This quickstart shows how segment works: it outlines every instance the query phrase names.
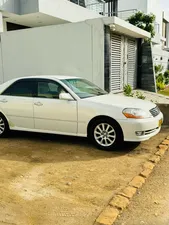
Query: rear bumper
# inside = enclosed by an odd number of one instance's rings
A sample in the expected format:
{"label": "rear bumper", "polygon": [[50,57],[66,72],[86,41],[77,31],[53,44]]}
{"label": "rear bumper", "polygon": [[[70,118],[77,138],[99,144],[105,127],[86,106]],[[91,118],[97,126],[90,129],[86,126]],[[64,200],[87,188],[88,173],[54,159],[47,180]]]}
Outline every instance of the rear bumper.
{"label": "rear bumper", "polygon": [[[161,128],[161,124],[159,127],[159,121],[162,120],[163,122],[163,115],[161,112],[159,115],[153,118],[135,120],[133,119],[129,119],[121,121],[120,122],[121,127],[123,131],[124,139],[124,141],[128,141],[139,142],[147,140],[159,133]],[[136,136],[136,132],[142,132],[142,135],[138,136],[137,134]]]}

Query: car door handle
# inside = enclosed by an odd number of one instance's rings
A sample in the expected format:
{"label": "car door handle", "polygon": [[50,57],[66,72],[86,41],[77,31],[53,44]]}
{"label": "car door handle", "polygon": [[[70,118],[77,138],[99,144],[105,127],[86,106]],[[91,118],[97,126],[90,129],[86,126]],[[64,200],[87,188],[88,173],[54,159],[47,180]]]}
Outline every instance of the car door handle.
{"label": "car door handle", "polygon": [[9,102],[5,99],[1,99],[3,100],[0,100],[0,102],[5,103]]}
{"label": "car door handle", "polygon": [[34,105],[38,106],[42,106],[43,104],[40,102],[35,102]]}

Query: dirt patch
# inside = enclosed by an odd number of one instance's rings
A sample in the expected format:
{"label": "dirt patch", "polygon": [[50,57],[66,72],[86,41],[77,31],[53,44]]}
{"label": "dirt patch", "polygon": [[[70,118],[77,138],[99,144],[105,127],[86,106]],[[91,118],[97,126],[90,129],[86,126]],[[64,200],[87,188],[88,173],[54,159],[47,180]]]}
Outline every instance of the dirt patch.
{"label": "dirt patch", "polygon": [[35,225],[83,225],[92,225],[97,217],[110,200],[114,194],[123,189],[126,185],[140,170],[143,163],[149,158],[151,154],[157,151],[156,146],[166,137],[169,130],[163,129],[159,135],[139,145],[130,143],[125,143],[123,148],[110,152],[99,151],[88,143],[86,139],[58,136],[37,134],[19,133],[14,133],[7,139],[0,139],[0,210],[0,224]]}

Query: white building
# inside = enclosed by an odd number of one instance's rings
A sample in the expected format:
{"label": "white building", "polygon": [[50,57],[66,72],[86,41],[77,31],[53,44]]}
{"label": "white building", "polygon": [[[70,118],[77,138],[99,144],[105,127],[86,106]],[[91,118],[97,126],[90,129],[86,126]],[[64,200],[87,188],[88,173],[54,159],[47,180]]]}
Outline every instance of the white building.
{"label": "white building", "polygon": [[0,0],[0,9],[1,13],[0,18],[1,23],[0,24],[0,32],[20,29],[32,27],[38,27],[42,26],[51,25],[62,24],[72,22],[70,23],[82,21],[89,19],[98,18],[102,16],[95,12],[80,6],[71,2],[67,0]]}
{"label": "white building", "polygon": [[169,60],[169,53],[166,51],[169,51],[169,10],[168,12],[163,9],[160,4],[160,0],[132,0],[128,1],[124,0],[120,0],[119,2],[118,9],[118,16],[123,19],[125,20],[130,16],[135,13],[139,11],[141,11],[145,13],[151,13],[155,14],[156,18],[155,25],[154,23],[156,33],[154,38],[152,39],[153,49],[153,56],[155,64],[161,64],[166,68],[168,68]]}
{"label": "white building", "polygon": [[[0,0],[0,5],[1,15],[0,22],[1,29],[0,40],[0,84],[12,78],[38,74],[60,74],[84,77],[109,91],[122,91],[125,84],[129,84],[134,88],[138,87],[138,80],[141,84],[139,86],[152,91],[156,90],[153,70],[148,70],[152,65],[151,51],[148,61],[150,63],[147,71],[145,59],[142,72],[138,63],[142,57],[139,45],[141,39],[150,37],[149,33],[130,24],[112,15],[113,6],[111,1],[108,5],[100,0],[73,0]],[[102,17],[103,9],[107,11],[110,17]],[[99,10],[90,8],[97,4]],[[145,54],[147,50],[142,53]]]}

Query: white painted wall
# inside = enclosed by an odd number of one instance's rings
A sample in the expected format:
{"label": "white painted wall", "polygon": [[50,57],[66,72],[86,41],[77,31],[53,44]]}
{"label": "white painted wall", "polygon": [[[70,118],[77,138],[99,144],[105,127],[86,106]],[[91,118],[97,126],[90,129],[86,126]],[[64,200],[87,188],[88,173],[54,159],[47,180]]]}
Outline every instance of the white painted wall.
{"label": "white painted wall", "polygon": [[2,53],[2,47],[0,43],[0,84],[3,83],[4,79],[4,77],[3,74],[4,76],[3,71],[3,66]]}
{"label": "white painted wall", "polygon": [[78,22],[83,21],[89,19],[99,18],[102,17],[101,15],[95,12],[68,1],[69,0],[39,0],[39,12],[52,16],[60,18],[60,19],[72,22]]}
{"label": "white painted wall", "polygon": [[0,0],[0,10],[6,11],[12,13],[19,14],[20,8],[20,6],[19,8],[20,4],[19,0]]}
{"label": "white painted wall", "polygon": [[160,4],[160,0],[148,0],[148,13],[152,13],[155,14],[156,18],[156,24],[157,22],[160,26],[159,32],[162,37],[162,31],[163,15],[163,11]]}
{"label": "white painted wall", "polygon": [[[1,34],[1,40],[3,60],[4,78],[3,82],[16,77],[43,74],[60,74],[84,77],[89,80],[94,82],[101,87],[104,88],[104,29],[103,22],[100,20],[96,20],[92,21],[87,21],[78,23],[61,25],[38,28],[9,32]],[[2,82],[2,72],[0,71],[1,76],[0,82]]]}
{"label": "white painted wall", "polygon": [[162,65],[164,67],[164,71],[168,69],[169,69],[169,52],[159,49],[161,48],[154,47],[153,49],[152,47],[153,56],[153,60],[156,66],[157,65]]}
{"label": "white painted wall", "polygon": [[148,5],[147,1],[149,0],[127,0],[129,1],[125,0],[119,0],[118,7],[118,11],[129,10],[137,9],[146,13],[147,13],[147,3]]}
{"label": "white painted wall", "polygon": [[39,11],[39,7],[38,0],[20,0],[20,14],[27,14],[34,13]]}
{"label": "white painted wall", "polygon": [[[160,4],[160,0],[132,0],[128,1],[124,0],[120,0],[119,3],[119,7],[118,11],[129,10],[129,11],[131,10],[130,14],[132,14],[132,10],[135,9],[139,11],[141,11],[145,13],[151,13],[155,14],[156,18],[156,23],[160,24],[160,33],[162,36],[162,14],[163,10]],[[125,12],[121,13],[120,13],[119,17],[120,16],[124,14],[125,14]],[[126,13],[127,14],[127,11]]]}

